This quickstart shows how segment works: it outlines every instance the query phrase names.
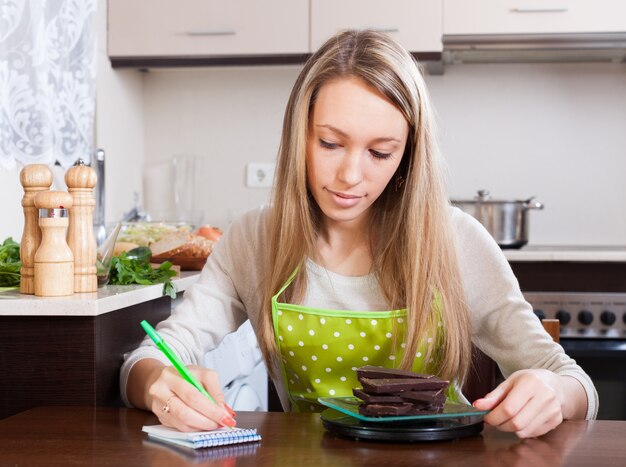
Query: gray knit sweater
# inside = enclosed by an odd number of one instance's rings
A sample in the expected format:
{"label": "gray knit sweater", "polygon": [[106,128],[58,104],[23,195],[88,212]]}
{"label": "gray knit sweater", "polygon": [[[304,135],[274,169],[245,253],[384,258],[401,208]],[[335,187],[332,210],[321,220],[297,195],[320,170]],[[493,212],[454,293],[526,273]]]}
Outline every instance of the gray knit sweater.
{"label": "gray knit sweater", "polygon": [[[455,232],[460,267],[471,318],[473,343],[485,353],[496,361],[505,377],[520,369],[541,368],[576,378],[586,390],[588,403],[586,419],[596,418],[598,404],[598,396],[591,379],[548,335],[523,297],[516,279],[504,255],[487,231],[472,217],[452,207],[451,218]],[[156,328],[186,364],[201,364],[205,353],[217,347],[225,335],[235,331],[246,319],[250,319],[253,329],[257,328],[262,297],[260,285],[267,270],[262,252],[267,243],[268,208],[260,208],[249,212],[233,223],[216,246],[196,282],[185,291],[183,300],[173,311],[171,317],[159,324]],[[386,303],[372,275],[360,277],[347,277],[332,273],[309,261],[307,265],[308,289],[304,305],[332,309],[379,310],[386,309]],[[126,386],[130,369],[139,360],[148,356],[169,364],[160,351],[146,338],[138,349],[126,355],[121,371],[121,394],[127,405]],[[284,409],[289,410],[289,402],[280,377],[275,382]]]}

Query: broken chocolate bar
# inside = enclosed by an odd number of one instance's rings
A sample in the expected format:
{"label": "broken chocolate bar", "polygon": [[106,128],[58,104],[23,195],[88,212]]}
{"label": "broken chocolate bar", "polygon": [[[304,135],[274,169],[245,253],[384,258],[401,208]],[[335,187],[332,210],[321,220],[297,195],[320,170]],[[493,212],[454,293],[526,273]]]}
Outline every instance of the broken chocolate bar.
{"label": "broken chocolate bar", "polygon": [[443,404],[436,406],[431,406],[420,408],[414,407],[403,415],[412,415],[410,416],[419,415],[428,415],[435,414],[443,412]]}
{"label": "broken chocolate bar", "polygon": [[359,379],[363,387],[366,392],[375,394],[388,393],[396,393],[408,391],[420,391],[441,389],[448,386],[450,382],[433,377],[429,379],[399,378],[382,378],[378,379],[366,378]]}
{"label": "broken chocolate bar", "polygon": [[434,377],[434,375],[421,374],[412,372],[408,370],[394,369],[374,366],[368,365],[369,366],[364,366],[357,369],[357,377],[359,380],[364,377],[373,379],[386,378],[408,378],[429,379]]}
{"label": "broken chocolate bar", "polygon": [[406,402],[400,395],[379,395],[369,394],[361,389],[355,388],[353,391],[353,395],[358,398],[367,403],[393,403],[400,404]]}
{"label": "broken chocolate bar", "polygon": [[442,387],[442,389],[429,391],[410,391],[400,392],[395,395],[406,401],[422,401],[432,403],[444,401],[446,397],[445,391]]}
{"label": "broken chocolate bar", "polygon": [[372,416],[395,415],[406,415],[413,409],[413,405],[409,403],[405,403],[401,404],[360,404],[358,410],[361,415]]}
{"label": "broken chocolate bar", "polygon": [[363,415],[376,416],[396,416],[421,415],[442,413],[446,398],[445,389],[450,383],[433,375],[419,374],[404,370],[370,366],[365,366],[357,369],[357,377],[363,388],[353,388],[353,394],[363,401],[359,406],[359,413]]}

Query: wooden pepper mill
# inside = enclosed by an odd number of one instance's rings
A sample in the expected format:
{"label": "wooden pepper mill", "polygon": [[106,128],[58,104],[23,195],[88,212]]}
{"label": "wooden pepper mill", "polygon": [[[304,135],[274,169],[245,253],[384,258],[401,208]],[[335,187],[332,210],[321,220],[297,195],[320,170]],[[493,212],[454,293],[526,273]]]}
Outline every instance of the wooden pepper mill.
{"label": "wooden pepper mill", "polygon": [[24,195],[21,202],[24,214],[24,227],[20,247],[20,257],[22,262],[20,284],[20,292],[23,294],[34,294],[34,256],[41,242],[41,233],[38,222],[38,213],[34,203],[35,196],[38,192],[49,191],[53,181],[53,176],[51,171],[47,165],[41,164],[32,164],[24,167],[20,173],[20,182],[24,189]]}
{"label": "wooden pepper mill", "polygon": [[97,258],[97,245],[93,225],[93,219],[95,203],[94,191],[97,181],[96,171],[87,165],[80,159],[76,165],[68,169],[65,175],[65,181],[68,187],[68,191],[72,195],[73,203],[69,211],[69,225],[67,239],[68,244],[74,256],[74,292],[78,293],[87,292],[96,292],[98,287],[96,262]]}
{"label": "wooden pepper mill", "polygon": [[72,205],[72,197],[69,193],[60,191],[38,192],[34,200],[35,205],[39,210],[39,225],[42,236],[41,243],[34,256],[34,292],[36,296],[48,297],[72,295],[74,291],[74,260],[72,252],[67,244],[66,237],[69,222],[68,217],[68,210]]}

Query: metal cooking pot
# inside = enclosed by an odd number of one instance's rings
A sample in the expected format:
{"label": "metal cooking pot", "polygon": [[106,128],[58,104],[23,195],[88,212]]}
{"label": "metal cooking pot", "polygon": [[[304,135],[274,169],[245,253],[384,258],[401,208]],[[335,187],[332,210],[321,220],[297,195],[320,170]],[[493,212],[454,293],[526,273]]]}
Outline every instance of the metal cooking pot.
{"label": "metal cooking pot", "polygon": [[494,238],[500,247],[504,249],[520,248],[528,243],[528,227],[527,212],[531,209],[543,209],[544,205],[539,202],[533,201],[534,197],[524,200],[492,200],[488,190],[478,190],[475,200],[451,200],[453,205],[476,218],[489,232]]}

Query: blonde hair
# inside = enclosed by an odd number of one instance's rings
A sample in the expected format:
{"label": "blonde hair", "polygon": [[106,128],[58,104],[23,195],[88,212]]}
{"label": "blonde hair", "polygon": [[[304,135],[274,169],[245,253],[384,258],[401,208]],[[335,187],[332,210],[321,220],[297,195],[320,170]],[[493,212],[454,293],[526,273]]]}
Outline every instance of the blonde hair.
{"label": "blonde hair", "polygon": [[[384,34],[366,30],[342,32],[329,39],[305,64],[294,85],[286,108],[273,188],[269,228],[268,263],[269,267],[259,328],[260,346],[271,374],[278,366],[278,353],[272,325],[271,299],[295,269],[303,266],[306,258],[317,258],[316,240],[322,214],[307,188],[305,156],[309,117],[319,89],[330,80],[343,77],[358,77],[386,96],[402,113],[410,126],[405,153],[395,176],[372,207],[372,224],[376,227],[371,236],[372,266],[391,309],[407,308],[406,347],[400,367],[410,370],[420,341],[440,330],[434,340],[441,351],[427,351],[425,362],[432,358],[429,370],[446,378],[465,379],[471,356],[470,326],[449,218],[449,204],[442,177],[433,118],[425,85],[417,63],[409,53]],[[293,302],[301,300],[306,289],[306,274],[298,274],[292,286],[285,291],[281,299]],[[443,306],[439,316],[433,303],[437,294]],[[398,180],[404,181],[398,189]]]}

